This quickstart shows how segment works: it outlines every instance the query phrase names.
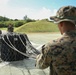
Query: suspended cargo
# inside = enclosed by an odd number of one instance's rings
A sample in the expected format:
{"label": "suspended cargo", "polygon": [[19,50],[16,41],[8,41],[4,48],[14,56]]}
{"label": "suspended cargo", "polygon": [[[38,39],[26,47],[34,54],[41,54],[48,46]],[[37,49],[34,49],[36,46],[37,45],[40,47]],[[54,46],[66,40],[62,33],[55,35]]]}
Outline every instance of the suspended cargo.
{"label": "suspended cargo", "polygon": [[34,57],[38,54],[41,53],[33,47],[28,38],[26,34],[14,33],[8,33],[6,34],[2,34],[1,37],[1,46],[0,44],[1,48],[0,47],[1,55],[1,59],[4,61],[15,61],[22,60],[29,57]]}

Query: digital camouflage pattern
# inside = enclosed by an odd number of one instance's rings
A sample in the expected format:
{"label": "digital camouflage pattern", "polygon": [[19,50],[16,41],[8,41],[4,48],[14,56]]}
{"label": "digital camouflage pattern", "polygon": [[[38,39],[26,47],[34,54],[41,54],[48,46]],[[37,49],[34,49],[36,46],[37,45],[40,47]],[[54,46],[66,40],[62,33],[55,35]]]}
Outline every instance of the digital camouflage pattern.
{"label": "digital camouflage pattern", "polygon": [[56,40],[52,40],[54,41],[48,43],[48,44],[43,45],[41,51],[42,51],[41,54],[38,55],[36,59],[36,67],[41,68],[39,69],[44,69],[50,66],[51,63],[53,67],[53,70],[55,74],[52,75],[76,75],[76,31],[69,31],[65,33],[64,33],[62,37]]}
{"label": "digital camouflage pattern", "polygon": [[74,21],[76,25],[76,7],[72,6],[65,6],[63,7],[62,7],[57,11],[56,16],[49,17],[51,18],[49,19],[56,21],[54,22],[59,22],[64,20],[65,21]]}

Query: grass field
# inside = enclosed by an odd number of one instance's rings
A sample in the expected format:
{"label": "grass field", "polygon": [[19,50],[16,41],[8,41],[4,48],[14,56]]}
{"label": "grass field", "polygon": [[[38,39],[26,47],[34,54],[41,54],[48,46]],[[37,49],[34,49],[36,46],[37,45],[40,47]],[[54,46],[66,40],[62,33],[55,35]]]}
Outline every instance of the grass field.
{"label": "grass field", "polygon": [[32,22],[22,25],[24,26],[19,27],[14,31],[19,32],[24,32],[22,33],[29,32],[59,32],[57,25],[56,25],[52,22],[50,22],[46,20],[39,20],[41,21]]}
{"label": "grass field", "polygon": [[0,30],[7,30],[7,28],[0,28]]}
{"label": "grass field", "polygon": [[[47,32],[59,32],[57,25],[52,22],[51,22],[47,20],[41,20],[34,22],[30,22],[25,24],[21,26],[16,28],[14,26],[14,31],[20,33],[28,33],[26,32],[31,33],[38,33],[42,32],[40,33]],[[7,28],[0,28],[0,30],[7,30]]]}
{"label": "grass field", "polygon": [[[4,30],[7,31],[7,28],[0,28],[0,30]],[[17,28],[18,27],[14,27],[14,32]]]}

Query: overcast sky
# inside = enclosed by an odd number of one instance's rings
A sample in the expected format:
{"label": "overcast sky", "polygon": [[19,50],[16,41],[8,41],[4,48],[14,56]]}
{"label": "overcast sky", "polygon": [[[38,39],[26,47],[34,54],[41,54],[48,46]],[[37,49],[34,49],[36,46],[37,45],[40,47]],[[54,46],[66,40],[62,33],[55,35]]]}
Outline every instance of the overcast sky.
{"label": "overcast sky", "polygon": [[23,18],[26,14],[29,18],[34,19],[40,19],[49,18],[51,16],[55,15],[57,10],[62,6],[69,5],[71,5],[76,6],[76,0],[0,0],[0,16],[3,16],[14,19],[23,19]]}

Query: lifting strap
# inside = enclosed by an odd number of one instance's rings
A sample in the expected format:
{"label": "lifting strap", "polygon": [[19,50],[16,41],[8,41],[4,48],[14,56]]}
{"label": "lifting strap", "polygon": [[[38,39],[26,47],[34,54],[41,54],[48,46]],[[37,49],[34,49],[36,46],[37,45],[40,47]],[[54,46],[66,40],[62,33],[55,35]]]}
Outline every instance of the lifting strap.
{"label": "lifting strap", "polygon": [[[27,45],[24,44],[23,40],[21,39],[20,35],[17,36],[19,37],[20,40],[24,46],[24,47],[26,47],[26,53],[24,53],[18,50],[11,42],[9,38],[8,35],[6,35],[8,42],[5,39],[3,36],[1,37],[2,39],[6,43],[6,45],[8,45],[10,48],[17,52],[25,56],[30,57],[30,58],[34,58],[35,60],[36,56],[41,53],[38,50],[34,48],[31,43],[29,42],[29,40],[27,39],[27,37],[25,37],[25,35],[23,35],[26,40],[26,43]],[[9,43],[8,43],[9,42]]]}

